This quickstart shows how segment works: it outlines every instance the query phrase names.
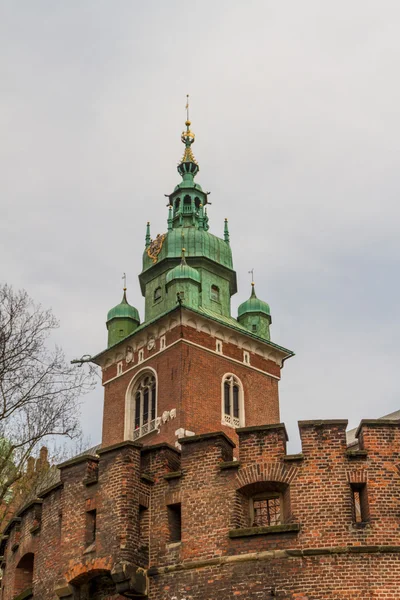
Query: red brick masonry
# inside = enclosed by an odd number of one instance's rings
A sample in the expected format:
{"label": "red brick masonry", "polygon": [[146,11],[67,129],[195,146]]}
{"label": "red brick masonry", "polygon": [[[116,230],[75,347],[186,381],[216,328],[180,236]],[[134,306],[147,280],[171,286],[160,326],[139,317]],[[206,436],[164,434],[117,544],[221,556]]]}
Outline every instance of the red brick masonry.
{"label": "red brick masonry", "polygon": [[[273,598],[297,600],[398,600],[400,573],[400,421],[361,421],[359,432],[359,449],[351,451],[346,446],[346,421],[304,421],[299,424],[302,441],[302,454],[286,456],[286,432],[282,423],[238,429],[239,461],[233,461],[233,442],[222,431],[181,439],[182,452],[166,444],[143,447],[131,441],[100,450],[98,456],[79,457],[61,466],[61,482],[24,510],[9,525],[2,540],[3,570],[2,600],[32,597],[37,600],[72,599],[116,600],[125,597],[138,597],[161,600],[227,600],[235,597],[254,600]],[[249,508],[252,496],[264,491],[281,493],[283,523],[274,527],[252,527]],[[30,552],[34,554],[31,588],[20,592],[21,563]],[[352,489],[362,489],[366,499],[363,522],[356,524]],[[95,540],[90,538],[95,518]],[[182,541],[175,541],[180,528]]]}

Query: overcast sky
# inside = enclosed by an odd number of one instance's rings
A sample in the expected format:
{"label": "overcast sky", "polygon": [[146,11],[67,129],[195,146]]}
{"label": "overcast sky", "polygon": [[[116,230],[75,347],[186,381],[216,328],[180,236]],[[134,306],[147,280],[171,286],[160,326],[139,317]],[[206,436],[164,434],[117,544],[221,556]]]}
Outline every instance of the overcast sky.
{"label": "overcast sky", "polygon": [[[123,270],[127,272],[129,301],[144,313],[138,282],[147,219],[151,221],[153,235],[166,230],[166,194],[181,180],[175,169],[183,148],[179,138],[185,121],[185,95],[190,92],[192,128],[197,135],[193,151],[201,167],[197,180],[210,194],[210,232],[222,236],[224,218],[228,216],[239,292],[233,299],[233,313],[250,292],[249,270],[254,268],[257,294],[272,305],[272,340],[293,350],[297,355],[285,363],[280,386],[281,416],[287,425],[293,451],[298,447],[297,419],[348,418],[352,428],[363,418],[374,418],[400,408],[399,379],[399,210],[400,3],[396,0],[274,0],[146,0],[87,0],[56,2],[52,0],[0,1],[0,224],[1,280],[26,289],[35,300],[52,309],[62,324],[54,340],[61,344],[69,358],[98,353],[106,344],[105,320],[108,309],[120,301]],[[82,404],[82,423],[93,444],[101,440],[102,392],[100,385]]]}

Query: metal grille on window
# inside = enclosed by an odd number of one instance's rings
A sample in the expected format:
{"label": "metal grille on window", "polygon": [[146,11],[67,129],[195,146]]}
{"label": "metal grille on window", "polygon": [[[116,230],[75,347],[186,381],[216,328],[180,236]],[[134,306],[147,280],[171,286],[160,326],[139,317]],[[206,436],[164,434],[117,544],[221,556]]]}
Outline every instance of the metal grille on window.
{"label": "metal grille on window", "polygon": [[234,376],[228,376],[224,382],[224,421],[225,423],[235,427],[240,427],[240,389],[238,381],[236,380]]}
{"label": "metal grille on window", "polygon": [[253,503],[254,517],[253,526],[268,526],[279,525],[281,522],[281,504],[279,495],[274,497],[261,499],[254,499]]}
{"label": "metal grille on window", "polygon": [[133,438],[135,440],[155,430],[156,428],[156,381],[154,375],[145,375],[138,383],[134,394],[135,402],[135,416]]}

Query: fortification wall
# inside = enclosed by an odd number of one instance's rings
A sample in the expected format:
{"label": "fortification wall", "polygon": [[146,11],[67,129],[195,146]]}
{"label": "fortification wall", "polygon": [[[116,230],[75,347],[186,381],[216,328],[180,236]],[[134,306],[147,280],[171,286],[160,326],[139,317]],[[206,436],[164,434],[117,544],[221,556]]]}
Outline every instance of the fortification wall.
{"label": "fortification wall", "polygon": [[[234,444],[222,431],[180,439],[181,452],[166,444],[145,447],[129,442],[100,450],[98,457],[80,457],[61,466],[61,484],[44,493],[40,501],[25,508],[6,530],[2,546],[4,555],[2,600],[13,600],[20,561],[30,552],[35,557],[32,578],[33,597],[42,600],[92,598],[96,600],[119,599],[132,592],[156,600],[223,600],[237,596],[247,599],[275,597],[290,600],[398,599],[397,582],[400,572],[400,421],[362,421],[358,432],[359,450],[349,450],[346,445],[346,420],[299,422],[303,451],[296,455],[286,455],[286,431],[282,424],[237,429],[239,460],[234,460]],[[267,523],[258,506],[272,500],[279,509],[279,518]],[[95,536],[91,537],[95,510]]]}

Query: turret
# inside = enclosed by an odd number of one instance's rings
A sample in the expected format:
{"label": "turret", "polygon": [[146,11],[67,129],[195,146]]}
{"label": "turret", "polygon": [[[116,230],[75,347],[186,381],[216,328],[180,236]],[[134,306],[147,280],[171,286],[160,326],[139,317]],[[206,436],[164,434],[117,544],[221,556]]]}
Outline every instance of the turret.
{"label": "turret", "polygon": [[267,340],[270,340],[270,330],[269,328],[272,320],[271,318],[269,305],[265,302],[257,298],[255,290],[255,285],[253,281],[252,286],[252,290],[250,298],[239,306],[238,311],[238,322],[252,333]]}
{"label": "turret", "polygon": [[168,272],[166,276],[166,288],[170,303],[179,303],[194,308],[198,308],[201,284],[201,278],[199,272],[194,268],[187,264],[184,255],[186,249],[182,249],[182,256],[181,263]]}
{"label": "turret", "polygon": [[133,333],[140,323],[140,317],[137,309],[128,303],[126,295],[126,288],[124,287],[123,297],[120,304],[114,307],[108,312],[106,325],[108,332],[108,347],[112,346],[121,340]]}

